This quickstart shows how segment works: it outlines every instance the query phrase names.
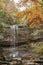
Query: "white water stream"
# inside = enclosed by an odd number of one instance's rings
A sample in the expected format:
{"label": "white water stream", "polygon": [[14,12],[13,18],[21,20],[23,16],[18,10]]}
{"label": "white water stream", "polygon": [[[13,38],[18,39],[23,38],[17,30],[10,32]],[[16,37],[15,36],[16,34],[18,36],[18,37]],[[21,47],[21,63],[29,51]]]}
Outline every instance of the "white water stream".
{"label": "white water stream", "polygon": [[12,36],[12,40],[13,40],[11,44],[15,46],[12,47],[14,47],[14,51],[13,52],[10,56],[12,55],[14,57],[18,56],[18,51],[16,51],[15,44],[16,44],[16,40],[18,31],[18,26],[16,25],[14,25],[9,28],[11,28]]}

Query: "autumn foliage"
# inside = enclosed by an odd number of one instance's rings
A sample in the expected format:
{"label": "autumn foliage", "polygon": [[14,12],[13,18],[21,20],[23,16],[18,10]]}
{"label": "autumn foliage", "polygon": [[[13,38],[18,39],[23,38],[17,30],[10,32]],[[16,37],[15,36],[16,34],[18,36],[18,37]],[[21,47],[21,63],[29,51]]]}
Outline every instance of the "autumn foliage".
{"label": "autumn foliage", "polygon": [[[10,23],[12,21],[8,19],[12,19],[12,20],[14,23],[13,24],[17,23],[18,22],[19,24],[23,22],[24,22],[23,25],[25,22],[26,25],[33,28],[34,27],[40,26],[43,22],[43,1],[41,0],[20,0],[22,1],[18,4],[15,4],[14,1],[15,0],[9,1],[10,2],[6,4],[5,1],[6,0],[0,0],[0,6],[1,10],[0,8],[0,14],[2,12],[3,14],[3,11],[6,16],[7,14],[7,21]],[[22,11],[19,11],[18,8],[23,6],[27,8],[26,9]],[[32,7],[27,6],[27,3],[33,3],[33,5],[29,5]],[[24,19],[24,17],[25,17],[25,18]],[[4,18],[4,20],[5,20],[5,19]],[[18,20],[19,21],[17,21],[17,20]],[[22,21],[23,20],[25,21]]]}
{"label": "autumn foliage", "polygon": [[[26,23],[29,27],[33,27],[40,26],[43,22],[43,7],[41,7],[41,5],[36,1],[35,0],[34,6],[30,8],[26,8],[26,10],[19,13],[18,14],[19,19],[22,19],[26,14],[27,19],[26,17]],[[36,4],[37,4],[37,5],[36,6]]]}

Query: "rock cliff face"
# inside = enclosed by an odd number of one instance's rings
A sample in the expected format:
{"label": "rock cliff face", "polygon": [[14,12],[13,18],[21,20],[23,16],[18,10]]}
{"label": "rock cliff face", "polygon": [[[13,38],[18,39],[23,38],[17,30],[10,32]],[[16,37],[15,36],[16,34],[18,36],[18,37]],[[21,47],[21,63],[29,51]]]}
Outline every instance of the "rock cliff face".
{"label": "rock cliff face", "polygon": [[[29,39],[32,40],[36,40],[41,38],[42,40],[43,38],[43,27],[35,28],[30,28],[22,26],[17,26],[15,27],[19,27],[15,29],[15,32],[14,34],[14,31],[14,30],[9,29],[11,28],[9,27],[3,28],[3,30],[0,29],[0,42],[1,40],[5,41],[3,40],[8,41],[12,41],[13,40],[12,37],[13,35],[13,38],[15,34],[15,36],[15,38],[19,41],[20,39],[20,41],[24,40],[24,41]],[[13,32],[12,34],[12,31],[13,31]]]}
{"label": "rock cliff face", "polygon": [[[12,45],[13,42],[13,39],[11,35],[11,30],[7,28],[4,28],[4,30],[0,30],[0,61],[4,61],[4,60],[7,62],[12,60],[12,61],[15,61],[15,57],[16,57],[16,61],[18,61],[19,57],[23,58],[24,60],[19,60],[20,62],[17,63],[21,63],[21,61],[24,61],[25,62],[26,59],[29,59],[27,61],[26,64],[28,61],[32,61],[34,59],[35,60],[37,58],[37,59],[40,59],[38,58],[38,55],[35,54],[32,54],[32,52],[30,53],[30,51],[28,49],[30,48],[29,46],[29,44],[32,45],[34,48],[36,44],[38,45],[40,43],[40,44],[43,43],[43,27],[40,27],[41,28],[27,29],[25,28],[26,31],[22,33],[22,31],[24,31],[24,30],[21,31],[19,28],[20,34],[22,37],[26,32],[27,36],[25,35],[25,37],[24,38],[27,39],[27,42],[25,42],[25,40],[24,40],[24,44],[23,43],[21,44],[21,42],[20,42],[20,46],[18,45],[17,47],[13,46],[11,47],[10,45]],[[6,46],[4,47],[4,44],[6,44]],[[1,45],[3,45],[3,47],[1,47]],[[21,35],[21,33],[23,34]],[[33,44],[35,45],[33,46]],[[34,56],[36,57],[34,58]],[[20,38],[20,36],[19,37]],[[7,45],[9,45],[7,46]],[[20,40],[20,39],[19,39]],[[38,43],[38,44],[37,43]],[[32,49],[32,48],[31,49]],[[25,51],[25,52],[24,51]],[[26,58],[27,57],[27,58]]]}
{"label": "rock cliff face", "polygon": [[36,28],[38,29],[33,29],[31,33],[30,34],[30,39],[32,40],[43,39],[43,29],[40,29]]}

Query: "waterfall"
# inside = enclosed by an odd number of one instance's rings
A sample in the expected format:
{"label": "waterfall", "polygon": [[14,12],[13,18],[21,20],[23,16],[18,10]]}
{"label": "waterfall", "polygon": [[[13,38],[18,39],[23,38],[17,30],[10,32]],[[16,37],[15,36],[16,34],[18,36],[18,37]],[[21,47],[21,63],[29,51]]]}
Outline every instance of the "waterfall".
{"label": "waterfall", "polygon": [[14,56],[12,57],[18,56],[18,51],[17,51],[15,46],[17,37],[18,33],[17,35],[18,31],[18,26],[17,25],[14,25],[10,26],[11,30],[12,40],[11,46],[12,44],[14,49],[13,54],[10,54]]}
{"label": "waterfall", "polygon": [[11,27],[10,25],[11,31],[11,33],[13,42],[12,43],[14,46],[15,48],[16,39],[17,39],[18,27],[17,25],[12,25]]}
{"label": "waterfall", "polygon": [[[27,52],[23,51],[25,50],[22,51],[18,49],[17,50],[15,44],[18,43],[17,37],[18,39],[18,34],[20,30],[21,32],[22,30],[22,29],[21,27],[19,31],[19,29],[19,26],[17,25],[13,25],[9,28],[11,28],[11,31],[12,41],[11,45],[12,44],[14,49],[13,53],[10,54],[10,56],[15,57],[20,57]],[[24,27],[23,28],[24,30]],[[19,38],[20,38],[20,37],[19,36]]]}

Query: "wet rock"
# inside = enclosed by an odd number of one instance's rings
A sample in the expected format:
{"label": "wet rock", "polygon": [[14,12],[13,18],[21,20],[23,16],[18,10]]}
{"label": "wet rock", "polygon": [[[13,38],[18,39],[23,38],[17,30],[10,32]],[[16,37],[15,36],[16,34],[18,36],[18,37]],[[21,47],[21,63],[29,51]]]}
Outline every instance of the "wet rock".
{"label": "wet rock", "polygon": [[30,39],[32,40],[43,39],[43,29],[34,29],[36,30],[32,29],[34,30],[30,33]]}
{"label": "wet rock", "polygon": [[3,39],[4,38],[3,35],[0,35],[0,39]]}

